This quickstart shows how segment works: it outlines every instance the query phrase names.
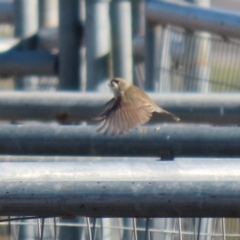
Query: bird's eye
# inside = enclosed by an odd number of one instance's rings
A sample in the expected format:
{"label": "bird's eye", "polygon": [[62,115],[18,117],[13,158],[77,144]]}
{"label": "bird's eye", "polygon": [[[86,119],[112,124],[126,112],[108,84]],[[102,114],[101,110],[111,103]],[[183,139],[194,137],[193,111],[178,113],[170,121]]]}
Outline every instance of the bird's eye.
{"label": "bird's eye", "polygon": [[119,81],[114,79],[111,81],[115,83],[118,84]]}

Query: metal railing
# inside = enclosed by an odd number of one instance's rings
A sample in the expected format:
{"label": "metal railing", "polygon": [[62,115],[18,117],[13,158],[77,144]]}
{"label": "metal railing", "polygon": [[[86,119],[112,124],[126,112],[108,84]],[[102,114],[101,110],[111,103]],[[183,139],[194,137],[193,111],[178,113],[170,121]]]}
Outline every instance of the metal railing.
{"label": "metal railing", "polygon": [[108,161],[54,162],[0,162],[2,173],[0,177],[0,215],[51,217],[55,216],[72,217],[80,216],[97,217],[143,217],[147,218],[158,217],[240,217],[239,199],[240,195],[240,159],[232,159],[227,161],[218,159],[212,160],[180,159],[171,162],[157,161],[112,161]]}
{"label": "metal railing", "polygon": [[[50,1],[43,2],[40,11],[33,16],[39,15],[41,20],[38,28],[34,27],[34,32],[35,38],[19,45],[22,46],[28,46],[37,41],[35,48],[39,47],[46,50],[60,48],[59,63],[60,68],[49,71],[38,70],[37,65],[31,70],[22,71],[18,74],[18,69],[11,70],[13,66],[10,64],[4,74],[12,74],[13,71],[17,75],[36,73],[47,74],[56,74],[60,73],[60,78],[59,87],[62,88],[66,85],[68,89],[73,89],[80,88],[83,90],[94,90],[99,82],[109,78],[116,74],[120,77],[127,77],[130,81],[132,77],[131,57],[132,53],[131,46],[132,46],[131,37],[131,25],[117,20],[118,14],[127,14],[120,19],[129,19],[131,10],[129,1],[114,1],[110,3],[107,1],[90,1],[86,6],[86,17],[83,13],[85,4],[81,1],[73,2],[71,9],[76,12],[68,15],[61,19],[59,27],[60,31],[71,31],[67,34],[60,34],[58,46],[56,24],[51,26],[51,21],[47,23],[43,21],[44,17],[52,8]],[[239,29],[238,24],[239,14],[211,8],[203,8],[190,3],[168,2],[152,0],[146,2],[146,17],[148,25],[147,29],[152,33],[146,34],[146,74],[148,80],[145,84],[150,84],[148,89],[153,91],[153,83],[158,77],[166,79],[165,83],[159,83],[158,89],[172,89],[172,84],[166,82],[173,78],[172,73],[178,76],[182,75],[186,78],[185,82],[192,82],[197,87],[191,86],[187,83],[183,90],[188,91],[194,91],[200,89],[208,91],[218,91],[223,88],[210,86],[220,84],[220,80],[212,77],[215,76],[217,71],[215,66],[209,66],[203,71],[208,73],[206,77],[198,72],[192,73],[192,68],[182,73],[169,67],[173,57],[182,53],[181,47],[176,49],[172,46],[166,47],[174,51],[168,62],[158,62],[154,56],[160,52],[166,60],[164,49],[156,49],[154,42],[159,46],[160,41],[173,42],[177,43],[182,36],[169,32],[168,26],[171,25],[180,27],[188,32],[187,39],[179,41],[185,43],[185,50],[190,46],[196,46],[187,50],[191,51],[182,59],[185,65],[190,65],[183,59],[187,58],[194,62],[194,58],[191,54],[197,47],[201,46],[202,50],[207,47],[212,49],[210,42],[216,42],[206,34],[197,36],[193,33],[200,30],[209,31],[218,35],[226,39],[239,36]],[[144,5],[144,2],[137,3],[133,1],[131,5],[135,8],[131,11],[134,16],[133,27],[134,34],[139,34],[143,35],[144,31],[143,16],[139,15]],[[142,77],[144,70],[144,66],[139,69],[138,60],[134,59],[135,64],[134,66],[135,72],[134,81],[141,85]],[[205,57],[196,53],[195,60],[207,61],[209,53],[206,52]],[[20,25],[15,30],[20,33],[16,35],[22,37],[20,31],[28,28],[29,33],[31,32],[29,27]],[[3,7],[9,15],[13,10],[13,5],[9,3],[7,7]],[[234,69],[230,69],[233,73],[229,73],[229,78],[234,78],[238,74]],[[104,10],[105,17],[110,10],[112,19],[100,17]],[[234,82],[229,85],[238,92],[239,87]],[[66,11],[65,3],[59,2],[60,9]],[[50,67],[56,64],[53,58],[49,63]],[[84,26],[86,38],[83,43],[83,28]],[[14,53],[9,59],[11,64],[15,56]],[[201,82],[199,89],[194,82]],[[81,55],[77,55],[75,49],[79,49]],[[86,50],[87,46],[86,65],[84,55]],[[195,66],[200,72],[202,66]],[[227,45],[227,42],[222,41],[222,46]],[[226,82],[221,80],[221,84],[226,86]],[[179,82],[176,77],[171,81]],[[78,9],[80,9],[80,17],[78,17]],[[16,17],[21,15],[20,10]],[[27,67],[27,62],[22,64]],[[112,29],[112,35],[110,35],[110,29]],[[143,50],[145,46],[138,48]],[[157,75],[154,77],[153,75],[155,71]],[[29,8],[23,7],[24,11]],[[24,38],[29,37],[28,33]],[[69,47],[74,47],[71,51]],[[113,55],[110,54],[112,48]],[[35,8],[34,12],[39,11]],[[124,38],[123,33],[127,34]],[[64,28],[64,24],[68,26]],[[223,56],[227,54],[223,52]]]}
{"label": "metal railing", "polygon": [[146,6],[146,17],[148,22],[153,25],[160,24],[171,24],[175,26],[178,26],[191,31],[206,31],[228,38],[234,37],[235,38],[240,38],[240,29],[239,25],[240,19],[240,14],[234,12],[230,12],[218,9],[210,8],[205,8],[197,6],[197,5],[184,2],[170,2],[154,0],[148,0]]}
{"label": "metal railing", "polygon": [[[159,158],[172,159],[177,156],[239,157],[239,129],[235,127],[185,126],[184,122],[223,124],[239,124],[239,97],[235,95],[188,95],[184,96],[176,94],[169,96],[150,95],[158,104],[180,116],[182,122],[176,126],[157,125],[150,127],[141,127],[119,138],[111,138],[95,132],[96,127],[55,126],[0,126],[0,154],[23,154],[19,156],[0,156],[1,161],[16,161],[12,163],[0,163],[3,181],[0,213],[3,214],[26,215],[30,214],[42,216],[38,211],[44,208],[55,215],[72,216],[78,214],[89,216],[97,216],[93,207],[97,207],[100,216],[147,216],[195,217],[214,216],[239,217],[238,201],[239,179],[238,166],[239,159],[177,159],[167,162],[154,161]],[[23,30],[19,32],[25,39],[13,44],[10,62],[14,59],[18,59],[18,64],[23,61],[16,55],[34,49],[32,54],[38,57],[38,61],[25,62],[21,68],[5,68],[4,74],[24,75],[35,74],[60,74],[60,88],[88,90],[93,90],[100,81],[117,74],[121,77],[131,76],[131,36],[131,26],[124,20],[130,18],[130,1],[87,1],[86,19],[84,15],[84,1],[74,1],[66,6],[64,1],[60,1],[60,14],[71,13],[61,20],[59,27],[61,34],[70,30],[70,34],[60,35],[59,46],[57,40],[57,29],[47,21],[47,1],[42,1],[39,9],[22,5],[15,19],[30,10],[33,15],[30,23],[19,22]],[[171,52],[171,58],[167,57],[167,62],[154,62],[158,75],[181,85],[184,77],[183,91],[196,89],[195,82],[210,82],[210,91],[239,91],[239,83],[234,80],[229,81],[221,80],[219,70],[227,62],[236,69],[239,61],[232,57],[232,52],[238,55],[239,44],[226,38],[237,36],[239,26],[233,23],[239,17],[235,15],[221,22],[211,18],[213,12],[217,17],[231,14],[211,9],[202,9],[195,6],[148,1],[147,8],[148,27],[153,24],[154,32],[149,28],[152,39],[146,45],[146,61],[149,59],[149,46],[155,41],[156,53],[160,52],[163,57],[179,43],[180,47]],[[101,239],[180,239],[210,239],[210,237],[240,237],[234,227],[239,220],[211,219],[118,219],[115,225],[115,219],[96,219],[82,218],[68,223],[52,219],[35,222],[13,222],[10,231],[13,238],[28,236],[42,238],[48,234],[47,228],[50,224],[52,239],[70,239],[58,226],[68,226],[75,227],[73,239]],[[56,94],[24,93],[8,93],[0,95],[0,120],[19,121],[23,120],[58,121],[62,123],[73,123],[90,119],[111,96],[107,95],[82,95],[63,93]],[[216,49],[218,59],[225,58],[216,70],[214,77],[208,73],[206,77],[198,73],[190,74],[195,65],[182,70],[182,65],[193,63],[192,59],[210,60],[208,53],[204,57],[192,58],[192,54],[198,46]],[[145,1],[134,1],[132,13],[136,18],[133,24],[133,34],[144,34],[144,24],[145,16],[141,14]],[[60,157],[55,154],[70,155],[146,156],[146,159],[135,158],[134,162],[125,157],[118,159],[112,157],[100,163],[91,157],[85,159],[78,157]],[[144,52],[135,62],[134,69],[138,74],[133,80],[143,87],[139,78],[144,75],[144,64],[139,66],[135,63],[143,60]],[[220,40],[206,35],[194,35],[193,30],[209,30],[225,38]],[[158,23],[158,3],[164,5],[160,8],[172,13],[173,8],[180,10],[176,14],[162,15]],[[224,68],[228,79],[238,79],[238,71]],[[28,36],[28,24],[32,26],[36,23],[39,14],[39,25],[34,31],[34,36]],[[178,87],[163,83],[157,90],[172,89],[179,91]],[[14,15],[9,18],[0,7],[0,21],[10,21]],[[179,13],[191,9],[190,15],[182,17],[179,22]],[[169,31],[168,23],[185,29]],[[159,36],[162,41],[172,44],[165,47],[159,47]],[[118,49],[112,48],[111,39],[117,39]],[[184,40],[189,53],[184,56],[182,49]],[[82,42],[82,26],[85,27],[86,42]],[[41,54],[35,49],[43,49],[54,52]],[[88,181],[82,181],[87,171],[90,175]],[[111,22],[115,24],[111,36],[109,31]],[[86,45],[88,49],[86,66],[84,65]],[[112,20],[108,18],[108,11],[117,18]],[[153,80],[149,79],[149,89],[153,90]],[[43,154],[40,156],[25,156],[25,154]],[[88,202],[90,191],[93,202]],[[121,205],[115,202],[121,197]],[[86,80],[85,67],[89,75]],[[40,65],[44,55],[46,60]],[[43,153],[54,155],[45,157]],[[80,8],[80,17],[76,16]],[[199,12],[205,14],[205,20]],[[145,38],[149,41],[149,32]],[[217,50],[226,48],[226,52]],[[156,117],[154,121],[158,122],[160,118]],[[57,174],[48,174],[46,170]],[[172,41],[167,42],[169,35]],[[155,23],[166,25],[161,27]],[[174,67],[168,68],[172,62]],[[151,195],[156,196],[155,202]],[[157,4],[153,9],[151,4]],[[162,192],[166,195],[156,195]],[[150,154],[155,158],[149,159]],[[189,26],[195,24],[196,28]],[[156,35],[162,31],[162,35]]]}
{"label": "metal railing", "polygon": [[129,133],[119,137],[106,136],[101,133],[96,132],[97,127],[87,126],[76,126],[38,125],[0,125],[0,154],[28,155],[76,156],[118,156],[127,157],[131,156],[150,157],[158,157],[162,159],[172,159],[175,157],[240,157],[240,149],[238,144],[240,140],[240,128],[236,127],[227,127],[193,126],[185,126],[161,125],[145,127],[140,127],[134,130]]}
{"label": "metal railing", "polygon": [[[2,92],[0,96],[0,120],[9,121],[56,121],[60,123],[69,124],[78,123],[82,121],[92,122],[92,118],[96,116],[101,110],[106,102],[113,97],[112,94],[92,93],[54,92]],[[182,123],[188,123],[213,124],[222,125],[239,125],[240,121],[240,98],[239,94],[185,94],[179,93],[165,94],[149,93],[149,95],[158,105],[180,117]],[[168,122],[173,123],[172,119],[161,114],[154,114],[151,123],[159,123]]]}

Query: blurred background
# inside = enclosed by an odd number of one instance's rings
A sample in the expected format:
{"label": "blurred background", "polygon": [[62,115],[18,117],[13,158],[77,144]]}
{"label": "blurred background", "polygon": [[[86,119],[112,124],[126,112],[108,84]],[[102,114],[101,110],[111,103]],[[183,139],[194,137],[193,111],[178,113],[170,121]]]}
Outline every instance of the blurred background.
{"label": "blurred background", "polygon": [[[233,26],[231,35],[224,34],[229,30],[220,28],[212,31],[198,31],[202,28],[191,23],[183,24],[174,14],[170,14],[164,4],[161,11],[167,11],[160,22],[156,16],[157,8],[146,7],[147,3],[156,1],[134,0],[38,0],[0,0],[0,90],[23,91],[44,91],[53,92],[57,91],[102,92],[109,92],[106,84],[113,76],[125,78],[145,90],[164,93],[179,92],[203,93],[234,92],[238,93],[240,89],[240,40]],[[107,240],[114,239],[182,239],[186,240],[207,239],[240,239],[240,219],[210,218],[201,219],[197,218],[126,219],[116,218],[92,219],[81,217],[73,220],[54,218],[44,220],[44,232],[43,239],[102,239]],[[0,223],[0,239],[40,239],[41,220],[29,220],[5,221]],[[221,11],[228,11],[228,14],[240,14],[240,0],[190,0],[158,1],[183,6],[189,3],[206,10],[217,9]],[[200,19],[207,30],[212,28],[206,23]],[[90,226],[96,228],[93,235]],[[219,18],[210,11],[211,16]],[[206,16],[206,22],[210,19]]]}
{"label": "blurred background", "polygon": [[[146,29],[145,0],[124,1],[118,0],[109,1],[105,0],[101,1],[71,1],[67,3],[55,0],[45,0],[20,1],[0,0],[0,7],[1,14],[0,23],[0,49],[1,53],[0,60],[0,86],[2,90],[13,90],[13,89],[30,91],[37,90],[52,91],[57,90],[106,91],[105,82],[114,76],[126,78],[142,88],[158,92],[239,92],[239,40],[224,35],[208,32],[201,32],[183,28],[173,24],[154,24],[150,34]],[[208,8],[214,8],[237,12],[240,8],[240,3],[236,0],[225,1],[221,0],[188,0],[201,7]],[[146,59],[151,64],[145,72]],[[145,55],[152,51],[150,59]],[[180,0],[175,2],[181,3],[185,2]]]}

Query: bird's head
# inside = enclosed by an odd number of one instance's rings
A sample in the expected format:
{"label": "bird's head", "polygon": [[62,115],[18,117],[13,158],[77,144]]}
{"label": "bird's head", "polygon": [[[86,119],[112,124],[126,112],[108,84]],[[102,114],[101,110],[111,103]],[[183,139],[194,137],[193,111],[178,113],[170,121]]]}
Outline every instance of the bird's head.
{"label": "bird's head", "polygon": [[125,91],[132,85],[131,83],[123,79],[119,78],[115,78],[111,80],[108,85],[110,87],[114,94],[115,98],[119,97],[124,95]]}

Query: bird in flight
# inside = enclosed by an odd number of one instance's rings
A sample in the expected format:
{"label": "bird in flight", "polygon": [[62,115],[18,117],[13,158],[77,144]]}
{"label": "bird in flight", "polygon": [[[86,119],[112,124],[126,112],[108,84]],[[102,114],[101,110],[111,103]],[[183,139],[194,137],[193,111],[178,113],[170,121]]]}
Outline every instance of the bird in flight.
{"label": "bird in flight", "polygon": [[97,131],[101,131],[105,134],[113,136],[121,135],[128,132],[135,127],[148,122],[152,116],[153,112],[161,113],[169,115],[176,121],[181,121],[178,117],[171,113],[161,108],[154,102],[151,99],[146,93],[128,81],[121,78],[115,78],[110,81],[108,85],[114,93],[114,97],[110,101],[106,103],[103,111],[94,119],[101,121],[101,123]]}

